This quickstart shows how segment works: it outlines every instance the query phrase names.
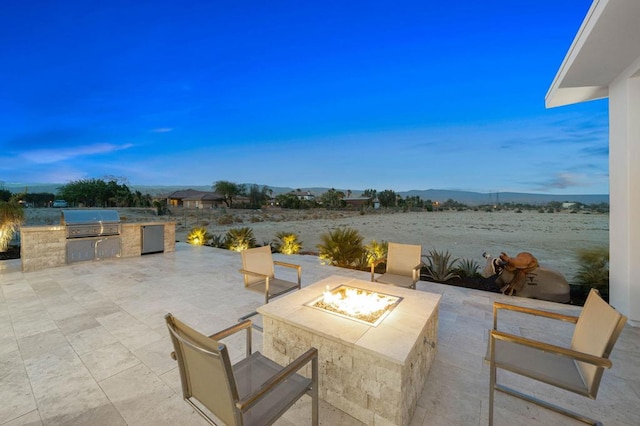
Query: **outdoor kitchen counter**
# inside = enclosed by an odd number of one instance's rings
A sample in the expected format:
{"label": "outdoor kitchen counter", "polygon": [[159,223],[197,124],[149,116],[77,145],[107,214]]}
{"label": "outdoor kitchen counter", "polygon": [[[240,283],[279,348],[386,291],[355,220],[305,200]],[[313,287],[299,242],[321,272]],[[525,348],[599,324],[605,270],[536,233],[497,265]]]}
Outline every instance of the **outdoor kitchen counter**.
{"label": "outdoor kitchen counter", "polygon": [[130,257],[139,256],[142,254],[141,231],[142,227],[150,226],[163,225],[164,227],[164,252],[171,252],[175,251],[175,222],[157,222],[127,223],[122,223],[122,257]]}
{"label": "outdoor kitchen counter", "polygon": [[[50,226],[25,226],[20,228],[21,254],[22,271],[27,272],[66,265],[66,247],[68,240],[66,236],[66,230],[64,225],[52,225]],[[168,222],[152,221],[154,222],[122,223],[121,242],[121,257],[132,257],[141,255],[141,230],[142,226],[159,225],[164,225],[164,252],[175,251],[175,222]]]}
{"label": "outdoor kitchen counter", "polygon": [[[263,351],[265,355],[285,366],[310,347],[317,347],[319,354],[319,389],[321,398],[366,424],[375,425],[407,425],[411,419],[437,349],[438,309],[441,295],[338,276],[332,276],[259,307],[258,312],[263,315]],[[404,298],[377,327],[368,325],[305,305],[322,295],[328,285],[331,289],[344,285]]]}

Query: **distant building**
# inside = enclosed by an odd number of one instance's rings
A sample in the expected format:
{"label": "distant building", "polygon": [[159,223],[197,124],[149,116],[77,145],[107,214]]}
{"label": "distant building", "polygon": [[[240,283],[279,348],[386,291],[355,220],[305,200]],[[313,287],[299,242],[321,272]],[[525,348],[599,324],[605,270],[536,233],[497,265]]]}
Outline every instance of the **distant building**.
{"label": "distant building", "polygon": [[312,201],[316,200],[315,199],[315,195],[313,194],[309,191],[293,191],[288,193],[288,195],[292,195],[296,196],[299,200]]}
{"label": "distant building", "polygon": [[189,189],[185,190],[175,191],[167,196],[167,204],[174,207],[195,208],[201,209],[206,208],[212,208],[224,205],[224,196],[214,192],[200,191]]}
{"label": "distant building", "polygon": [[562,203],[562,209],[568,209],[573,207],[577,204],[573,202],[566,202]]}
{"label": "distant building", "polygon": [[369,197],[356,197],[352,198],[342,198],[345,203],[347,207],[359,208],[365,206],[369,204],[371,204],[371,198]]}

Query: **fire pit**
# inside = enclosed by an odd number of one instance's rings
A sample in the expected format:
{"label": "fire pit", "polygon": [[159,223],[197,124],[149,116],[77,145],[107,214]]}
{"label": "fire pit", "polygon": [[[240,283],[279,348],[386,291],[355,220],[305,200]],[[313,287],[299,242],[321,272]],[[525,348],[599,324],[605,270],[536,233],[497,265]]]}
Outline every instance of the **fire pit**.
{"label": "fire pit", "polygon": [[[318,348],[319,366],[319,390],[320,398],[364,423],[408,426],[437,350],[438,308],[441,295],[339,276],[333,276],[271,301],[256,310],[263,315],[263,354],[285,366],[310,346]],[[359,302],[353,304],[359,313],[355,319],[345,313],[349,309],[334,306],[335,299],[348,305],[352,304],[351,297],[347,293],[373,300],[375,307],[370,311],[381,314],[378,319],[368,318],[374,314],[362,314],[362,307]],[[387,305],[382,313],[378,305]],[[323,309],[326,304],[331,310]]]}
{"label": "fire pit", "polygon": [[306,304],[307,306],[325,311],[346,318],[369,325],[375,326],[379,325],[390,312],[402,301],[402,297],[371,291],[360,288],[342,285],[331,290],[328,285],[323,295]]}

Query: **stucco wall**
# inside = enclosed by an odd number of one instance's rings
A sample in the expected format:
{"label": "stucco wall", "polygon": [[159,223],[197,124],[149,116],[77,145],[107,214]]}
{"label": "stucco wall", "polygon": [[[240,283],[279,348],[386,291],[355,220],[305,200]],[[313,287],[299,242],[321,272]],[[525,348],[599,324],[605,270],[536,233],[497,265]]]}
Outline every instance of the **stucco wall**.
{"label": "stucco wall", "polygon": [[609,86],[610,140],[609,145],[610,215],[610,303],[636,324],[640,324],[640,247],[640,189],[638,185],[640,179],[640,107],[640,58]]}

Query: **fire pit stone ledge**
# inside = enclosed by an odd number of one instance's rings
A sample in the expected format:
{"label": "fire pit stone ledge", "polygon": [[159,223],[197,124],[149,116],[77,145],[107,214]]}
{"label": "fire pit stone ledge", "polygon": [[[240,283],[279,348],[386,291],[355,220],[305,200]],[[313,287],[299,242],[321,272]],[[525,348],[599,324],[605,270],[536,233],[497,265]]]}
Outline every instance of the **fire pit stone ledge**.
{"label": "fire pit stone ledge", "polygon": [[[332,276],[260,307],[257,311],[263,315],[263,353],[277,362],[287,364],[311,346],[318,348],[319,354],[320,381],[319,390],[322,399],[366,424],[385,425],[407,425],[410,421],[437,350],[438,310],[440,295],[337,276]],[[332,289],[341,285],[369,290],[403,298],[377,327],[325,312],[305,305],[322,294],[327,285]]]}

